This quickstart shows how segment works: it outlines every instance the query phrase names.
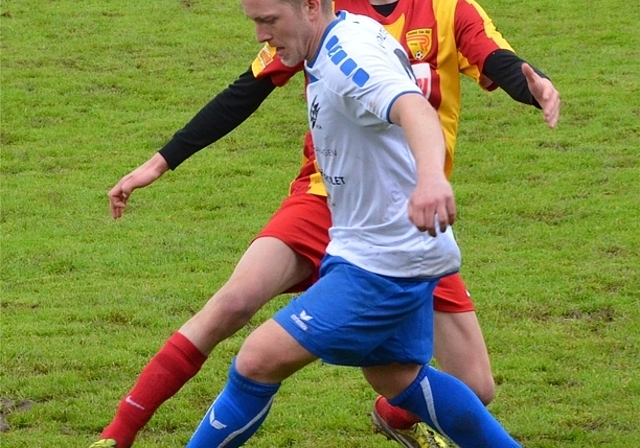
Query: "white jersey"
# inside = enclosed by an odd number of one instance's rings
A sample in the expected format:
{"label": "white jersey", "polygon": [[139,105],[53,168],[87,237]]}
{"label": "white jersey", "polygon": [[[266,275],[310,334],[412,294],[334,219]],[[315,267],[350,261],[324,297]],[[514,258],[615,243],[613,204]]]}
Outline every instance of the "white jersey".
{"label": "white jersey", "polygon": [[327,249],[328,254],[341,257],[362,268],[380,275],[408,278],[429,278],[456,272],[460,265],[460,253],[450,228],[435,238],[417,229],[408,217],[408,200],[416,185],[415,161],[400,127],[389,122],[389,113],[394,100],[406,93],[422,93],[416,83],[406,54],[398,42],[385,31],[383,27],[370,18],[341,11],[326,31],[316,56],[304,64],[309,80],[307,88],[308,112],[318,165],[326,187],[333,225],[329,230],[330,242]]}

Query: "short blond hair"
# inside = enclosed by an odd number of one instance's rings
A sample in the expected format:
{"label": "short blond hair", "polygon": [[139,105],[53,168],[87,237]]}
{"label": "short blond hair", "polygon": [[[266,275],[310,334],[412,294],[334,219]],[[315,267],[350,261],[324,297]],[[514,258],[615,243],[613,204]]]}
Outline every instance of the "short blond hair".
{"label": "short blond hair", "polygon": [[[333,13],[333,0],[318,0],[321,4],[321,9],[323,14],[329,14]],[[284,3],[288,3],[297,8],[301,8],[306,0],[279,0]]]}

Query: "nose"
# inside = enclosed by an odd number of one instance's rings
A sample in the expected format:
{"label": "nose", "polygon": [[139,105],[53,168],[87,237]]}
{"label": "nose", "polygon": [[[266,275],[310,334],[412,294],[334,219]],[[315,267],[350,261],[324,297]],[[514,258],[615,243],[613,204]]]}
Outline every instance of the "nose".
{"label": "nose", "polygon": [[264,25],[257,23],[255,25],[255,31],[257,40],[262,43],[265,42],[269,41],[272,37],[266,30]]}

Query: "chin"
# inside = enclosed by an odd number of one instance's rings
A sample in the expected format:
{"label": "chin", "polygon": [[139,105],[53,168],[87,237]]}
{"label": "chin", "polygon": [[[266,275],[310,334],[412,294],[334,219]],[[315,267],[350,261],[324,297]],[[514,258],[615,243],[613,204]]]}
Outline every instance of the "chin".
{"label": "chin", "polygon": [[302,58],[284,57],[280,54],[280,59],[283,64],[284,65],[288,67],[294,67],[298,65],[303,59]]}

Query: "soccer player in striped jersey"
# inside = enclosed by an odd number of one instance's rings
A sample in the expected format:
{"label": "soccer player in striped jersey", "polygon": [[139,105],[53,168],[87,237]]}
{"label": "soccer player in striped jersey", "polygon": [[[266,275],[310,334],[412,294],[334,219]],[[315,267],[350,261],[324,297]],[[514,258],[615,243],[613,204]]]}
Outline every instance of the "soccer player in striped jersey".
{"label": "soccer player in striped jersey", "polygon": [[[307,135],[304,147],[304,162],[298,175],[291,185],[290,194],[260,234],[254,240],[229,280],[211,299],[202,310],[173,335],[144,369],[131,391],[124,397],[112,422],[102,433],[101,446],[130,447],[137,434],[161,404],[172,396],[197,372],[217,344],[243,326],[264,303],[280,293],[304,290],[317,279],[317,270],[328,240],[327,232],[330,222],[323,184],[317,172],[311,136]],[[477,3],[467,0],[337,0],[335,7],[367,15],[382,23],[404,46],[424,93],[438,112],[445,132],[447,148],[447,174],[452,168],[460,104],[459,78],[461,73],[472,77],[485,90],[502,89],[517,101],[541,108],[548,127],[556,126],[560,101],[557,91],[547,78],[516,55]],[[190,156],[221,138],[245,120],[277,86],[284,85],[296,71],[281,64],[271,48],[265,47],[249,70],[213,99],[151,159],[120,180],[109,193],[112,215],[120,218],[132,191],[152,183],[169,169],[175,169]],[[458,377],[471,387],[485,404],[493,398],[494,386],[488,355],[469,294],[459,274],[440,280],[434,294],[435,324],[435,356],[443,370]],[[424,429],[413,416],[379,399],[374,409],[374,422],[387,435],[406,447],[429,446]],[[275,257],[283,262],[271,263]]]}

